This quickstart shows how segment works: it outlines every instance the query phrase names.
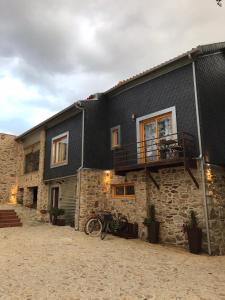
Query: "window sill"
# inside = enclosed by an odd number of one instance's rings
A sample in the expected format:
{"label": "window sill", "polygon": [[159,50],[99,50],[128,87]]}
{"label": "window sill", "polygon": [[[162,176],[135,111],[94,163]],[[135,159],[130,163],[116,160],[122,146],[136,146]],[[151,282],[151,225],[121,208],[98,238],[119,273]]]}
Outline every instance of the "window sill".
{"label": "window sill", "polygon": [[134,196],[112,196],[112,199],[123,200],[134,200],[137,198]]}
{"label": "window sill", "polygon": [[23,175],[26,176],[30,175],[34,173],[38,173],[40,171],[38,170],[33,170],[35,171],[26,172],[25,171]]}
{"label": "window sill", "polygon": [[67,162],[59,163],[51,164],[50,168],[54,168],[63,166],[68,165],[68,161],[65,161]]}
{"label": "window sill", "polygon": [[121,145],[116,145],[118,146],[112,146],[111,148],[112,152],[114,150],[116,150],[121,148]]}

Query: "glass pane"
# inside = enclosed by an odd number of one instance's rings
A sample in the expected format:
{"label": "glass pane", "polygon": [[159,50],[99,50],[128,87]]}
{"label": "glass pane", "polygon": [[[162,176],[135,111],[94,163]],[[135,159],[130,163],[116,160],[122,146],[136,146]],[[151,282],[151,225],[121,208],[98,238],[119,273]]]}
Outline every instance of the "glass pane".
{"label": "glass pane", "polygon": [[[169,117],[167,117],[167,118],[159,120],[158,123],[158,136],[159,140],[161,138],[169,135],[172,134],[171,118]],[[170,137],[168,137],[166,138],[170,139]]]}
{"label": "glass pane", "polygon": [[124,186],[116,186],[115,189],[115,195],[124,195]]}
{"label": "glass pane", "polygon": [[125,187],[126,195],[134,195],[135,194],[134,187],[133,185],[129,185],[131,186],[127,186]]}
{"label": "glass pane", "polygon": [[156,154],[157,149],[156,144],[156,124],[157,123],[153,122],[144,125],[144,130],[145,148],[145,154],[147,159],[150,160],[155,160],[157,152]]}
{"label": "glass pane", "polygon": [[114,129],[113,132],[113,146],[115,146],[119,145],[119,133],[118,129]]}

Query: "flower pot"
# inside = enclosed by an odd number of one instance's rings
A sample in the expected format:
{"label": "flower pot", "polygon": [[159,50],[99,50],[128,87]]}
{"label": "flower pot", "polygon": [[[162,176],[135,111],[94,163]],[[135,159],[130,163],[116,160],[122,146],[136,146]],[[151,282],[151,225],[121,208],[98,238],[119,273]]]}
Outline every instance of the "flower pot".
{"label": "flower pot", "polygon": [[49,212],[47,210],[43,209],[41,209],[40,212],[42,214],[47,214]]}
{"label": "flower pot", "polygon": [[65,219],[64,215],[59,215],[61,216],[58,216],[56,221],[56,225],[61,226],[65,226]]}
{"label": "flower pot", "polygon": [[197,227],[191,227],[187,226],[186,228],[187,236],[188,236],[189,250],[191,253],[198,254],[200,253],[202,249],[201,250],[202,240],[202,229]]}
{"label": "flower pot", "polygon": [[152,222],[148,224],[144,224],[147,226],[148,230],[148,241],[151,243],[158,243],[159,241],[159,233],[160,223],[157,221],[152,221]]}
{"label": "flower pot", "polygon": [[65,226],[65,219],[57,219],[56,224],[56,225],[61,226]]}

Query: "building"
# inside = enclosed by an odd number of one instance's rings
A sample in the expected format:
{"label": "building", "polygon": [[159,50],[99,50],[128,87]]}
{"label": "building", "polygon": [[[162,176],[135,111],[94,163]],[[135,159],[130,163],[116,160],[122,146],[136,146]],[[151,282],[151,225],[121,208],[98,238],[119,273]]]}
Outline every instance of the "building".
{"label": "building", "polygon": [[[203,229],[203,248],[210,254],[225,254],[225,158],[224,154],[225,142],[225,125],[222,121],[225,114],[225,42],[203,46],[199,46],[171,60],[122,82],[104,93],[93,95],[87,100],[78,102],[18,137],[15,141],[23,144],[23,157],[28,160],[39,150],[39,169],[36,182],[25,186],[22,179],[33,174],[17,174],[19,199],[23,191],[25,203],[34,196],[34,187],[41,191],[37,200],[37,210],[41,211],[53,206],[65,208],[67,224],[75,224],[75,229],[82,230],[89,214],[94,210],[106,209],[126,214],[130,222],[138,222],[140,238],[146,239],[146,229],[142,223],[147,214],[149,204],[154,204],[156,208],[156,215],[161,224],[160,231],[161,242],[185,247],[187,243],[181,226],[188,221],[190,210],[195,210],[200,225]],[[40,132],[39,147],[34,145],[38,139],[32,138]],[[23,189],[28,189],[33,195],[26,197]]]}

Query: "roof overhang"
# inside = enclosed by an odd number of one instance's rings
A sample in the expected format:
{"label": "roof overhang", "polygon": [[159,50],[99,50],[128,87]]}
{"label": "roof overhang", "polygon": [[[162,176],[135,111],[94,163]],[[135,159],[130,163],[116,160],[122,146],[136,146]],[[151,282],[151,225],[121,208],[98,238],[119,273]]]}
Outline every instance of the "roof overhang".
{"label": "roof overhang", "polygon": [[17,141],[21,141],[25,138],[39,131],[44,128],[46,128],[44,129],[50,128],[64,121],[65,120],[78,114],[83,110],[82,101],[79,101],[74,103],[68,107],[56,114],[44,121],[30,129],[25,132],[17,137],[16,138],[15,140]]}

